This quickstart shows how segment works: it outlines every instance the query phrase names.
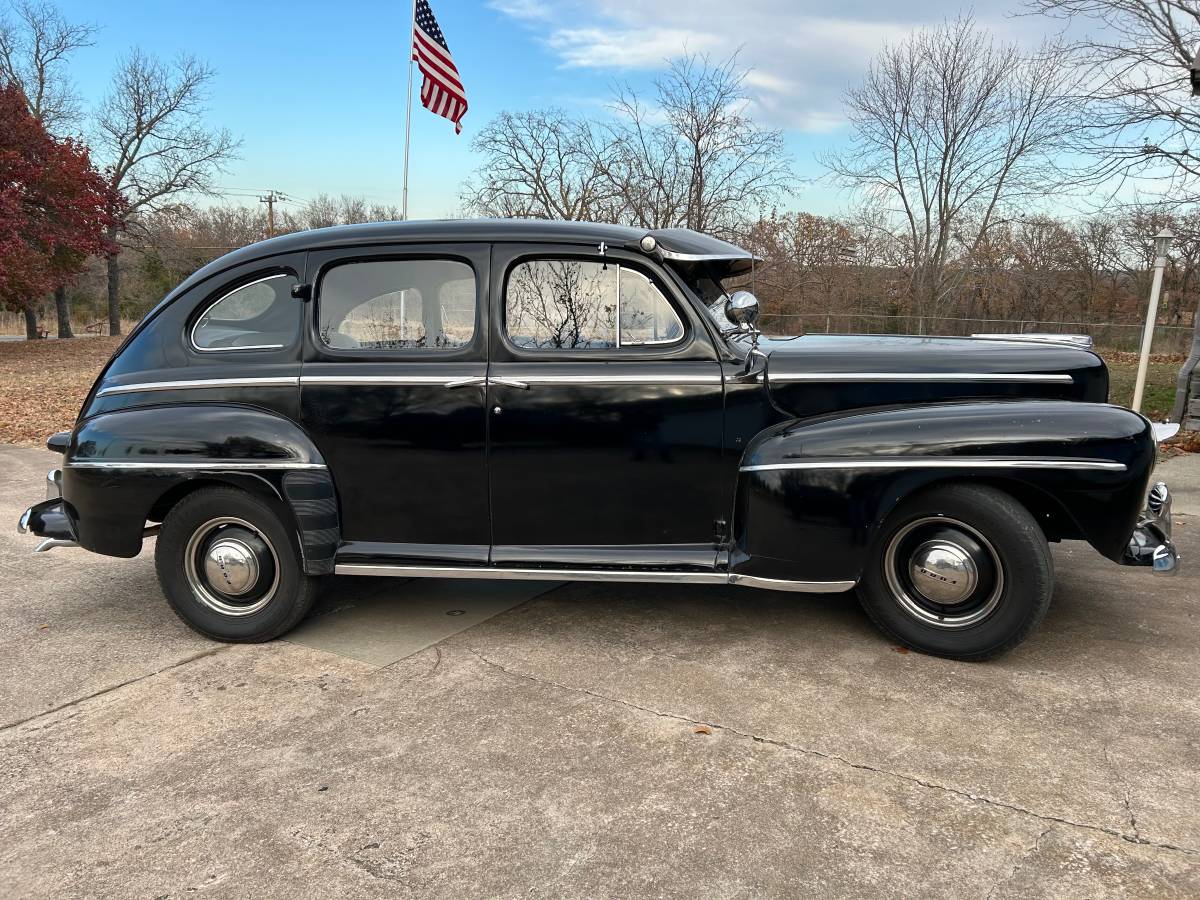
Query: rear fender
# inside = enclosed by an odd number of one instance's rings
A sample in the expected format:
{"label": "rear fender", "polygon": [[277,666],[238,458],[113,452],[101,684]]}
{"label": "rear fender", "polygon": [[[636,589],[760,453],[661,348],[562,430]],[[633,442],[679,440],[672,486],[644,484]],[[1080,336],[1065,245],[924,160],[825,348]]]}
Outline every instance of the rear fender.
{"label": "rear fender", "polygon": [[1050,538],[1084,539],[1109,559],[1120,559],[1141,509],[1156,452],[1150,425],[1141,415],[1112,405],[1063,401],[1012,401],[955,403],[883,409],[786,422],[759,433],[741,460],[734,520],[731,568],[739,573],[826,581],[858,579],[871,547],[889,513],[906,497],[939,483],[962,481],[993,485],[1014,495],[1036,515]]}
{"label": "rear fender", "polygon": [[336,492],[327,467],[317,448],[294,422],[263,410],[233,405],[181,404],[129,409],[102,414],[81,422],[71,437],[63,469],[63,496],[73,513],[76,532],[82,547],[106,555],[130,557],[140,552],[145,521],[163,517],[170,506],[191,491],[210,484],[226,484],[244,489],[266,501],[281,519],[294,527],[306,574],[332,573],[340,532]]}

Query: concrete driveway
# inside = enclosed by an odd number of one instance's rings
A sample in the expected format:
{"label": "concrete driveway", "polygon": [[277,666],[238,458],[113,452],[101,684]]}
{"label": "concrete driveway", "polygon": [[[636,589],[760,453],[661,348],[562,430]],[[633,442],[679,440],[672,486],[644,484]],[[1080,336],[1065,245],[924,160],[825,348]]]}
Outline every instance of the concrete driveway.
{"label": "concrete driveway", "polygon": [[[568,584],[559,587],[341,580],[296,639],[258,646],[221,646],[195,636],[170,614],[155,582],[151,554],[121,562],[66,549],[35,557],[10,523],[39,494],[49,452],[6,448],[0,456],[0,896],[259,897],[531,896],[1196,897],[1200,888],[1200,567],[1170,580],[1119,568],[1078,544],[1055,548],[1060,583],[1049,617],[1033,639],[998,662],[966,665],[899,651],[874,632],[850,596],[798,596],[732,588]],[[1187,565],[1200,566],[1200,516],[1180,514],[1176,531]],[[1195,457],[1170,467],[1200,485]]]}

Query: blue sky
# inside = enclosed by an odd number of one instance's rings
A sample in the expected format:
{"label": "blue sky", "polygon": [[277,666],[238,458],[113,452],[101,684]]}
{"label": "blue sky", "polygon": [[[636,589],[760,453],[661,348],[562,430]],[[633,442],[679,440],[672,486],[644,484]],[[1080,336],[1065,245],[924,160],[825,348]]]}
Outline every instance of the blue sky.
{"label": "blue sky", "polygon": [[[898,3],[881,0],[739,0],[693,0],[670,8],[637,0],[430,0],[462,75],[471,107],[457,138],[450,123],[414,105],[410,213],[414,217],[439,217],[458,213],[461,184],[477,163],[470,149],[470,137],[499,111],[551,105],[599,116],[614,79],[645,87],[666,58],[686,48],[722,56],[741,48],[741,61],[752,66],[749,83],[757,119],[784,130],[799,173],[812,179],[822,173],[815,154],[844,140],[839,98],[844,87],[858,79],[882,42],[968,9],[950,0]],[[92,103],[104,95],[115,59],[133,45],[168,58],[185,51],[204,59],[218,71],[211,90],[209,119],[244,140],[240,156],[220,180],[231,202],[254,202],[236,193],[276,189],[300,199],[322,192],[347,193],[398,205],[401,195],[404,112],[410,8],[406,2],[302,0],[209,0],[202,4],[169,0],[58,0],[66,17],[101,26],[96,45],[78,53],[72,71],[81,93]],[[982,0],[969,8],[977,19],[1008,37],[1034,41],[1044,22],[1007,17],[1016,0]],[[816,183],[805,186],[789,206],[821,213],[835,212],[846,202],[831,185]]]}

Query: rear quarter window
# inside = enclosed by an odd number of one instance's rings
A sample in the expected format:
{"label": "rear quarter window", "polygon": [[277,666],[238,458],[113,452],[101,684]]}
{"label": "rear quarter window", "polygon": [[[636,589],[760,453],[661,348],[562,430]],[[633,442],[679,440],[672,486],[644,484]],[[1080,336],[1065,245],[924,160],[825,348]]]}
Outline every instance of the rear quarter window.
{"label": "rear quarter window", "polygon": [[292,288],[299,283],[294,274],[277,272],[254,277],[226,291],[206,308],[191,328],[192,347],[202,352],[249,350],[277,350],[290,346],[298,339],[301,319],[301,305],[291,296]]}

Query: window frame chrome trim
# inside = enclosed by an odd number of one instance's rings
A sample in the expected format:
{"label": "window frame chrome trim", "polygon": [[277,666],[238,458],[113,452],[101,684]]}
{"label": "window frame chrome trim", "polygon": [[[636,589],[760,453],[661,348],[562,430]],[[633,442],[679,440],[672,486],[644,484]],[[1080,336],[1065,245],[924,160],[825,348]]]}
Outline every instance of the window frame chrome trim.
{"label": "window frame chrome trim", "polygon": [[[431,245],[409,245],[383,248],[383,252],[358,255],[356,251],[372,249],[369,245],[343,248],[325,248],[320,252],[328,257],[322,260],[313,276],[313,309],[308,318],[310,333],[315,349],[330,361],[338,361],[339,356],[347,363],[356,356],[368,355],[376,362],[409,362],[433,357],[440,362],[455,362],[461,360],[445,359],[449,354],[468,355],[477,349],[480,334],[486,327],[487,298],[481,292],[483,282],[475,259],[443,249],[430,249]],[[332,271],[348,266],[381,263],[419,263],[423,262],[448,262],[460,264],[470,270],[474,287],[472,333],[469,342],[457,347],[394,347],[384,348],[332,347],[322,334],[321,317],[325,281]],[[379,299],[379,295],[356,305],[353,309]],[[399,293],[404,293],[415,288],[404,288]],[[439,297],[439,307],[445,309]]]}
{"label": "window frame chrome trim", "polygon": [[[692,336],[687,319],[655,279],[640,269],[638,262],[619,258],[607,260],[602,256],[597,260],[547,252],[516,256],[509,260],[504,275],[502,293],[500,299],[500,316],[499,329],[501,339],[520,355],[532,355],[560,353],[574,354],[617,353],[623,350],[646,348],[656,351],[661,351],[685,344]],[[517,343],[508,329],[508,304],[509,286],[514,272],[522,266],[541,262],[576,262],[617,268],[616,302],[613,345],[602,347],[531,347]],[[626,344],[621,341],[621,279],[626,268],[639,275],[653,287],[675,316],[681,330],[681,337],[672,340],[646,341]]]}
{"label": "window frame chrome trim", "polygon": [[753,464],[739,467],[740,472],[782,471],[786,470],[924,468],[951,468],[960,469],[983,468],[1068,469],[1084,470],[1127,471],[1127,465],[1116,461],[1077,458],[993,457],[873,457],[858,459],[816,459],[777,463]]}
{"label": "window frame chrome trim", "polygon": [[[674,306],[649,276],[642,272],[629,266],[622,265],[618,262],[616,321],[616,349],[620,351],[624,347],[667,347],[682,342],[687,336],[687,328]],[[626,344],[622,342],[622,317],[623,301],[622,280],[627,269],[639,276],[651,287],[672,313],[680,329],[681,334],[679,338],[636,342]]]}
{"label": "window frame chrome trim", "polygon": [[179,461],[85,460],[69,460],[64,463],[65,468],[119,469],[126,470],[146,469],[157,470],[210,470],[229,469],[244,470],[327,469],[326,464],[291,460],[221,460],[203,461],[183,460]]}
{"label": "window frame chrome trim", "polygon": [[1040,373],[982,373],[962,372],[942,373],[920,372],[905,373],[897,372],[811,372],[771,374],[768,368],[767,381],[779,383],[794,382],[859,382],[863,383],[907,381],[928,382],[989,382],[1074,384],[1074,378],[1070,374]]}
{"label": "window frame chrome trim", "polygon": [[299,276],[291,272],[285,271],[266,276],[243,283],[223,294],[207,306],[197,317],[189,333],[189,343],[192,349],[201,353],[240,352],[251,351],[280,350],[286,348],[287,344],[256,345],[236,347],[202,348],[196,343],[195,335],[205,316],[217,305],[238,291],[257,284],[283,277],[289,277],[296,278],[299,284]]}
{"label": "window frame chrome trim", "polygon": [[195,389],[207,389],[227,387],[297,387],[300,382],[299,376],[273,376],[267,377],[219,378],[155,382],[145,382],[107,386],[97,391],[97,397],[131,393]]}

